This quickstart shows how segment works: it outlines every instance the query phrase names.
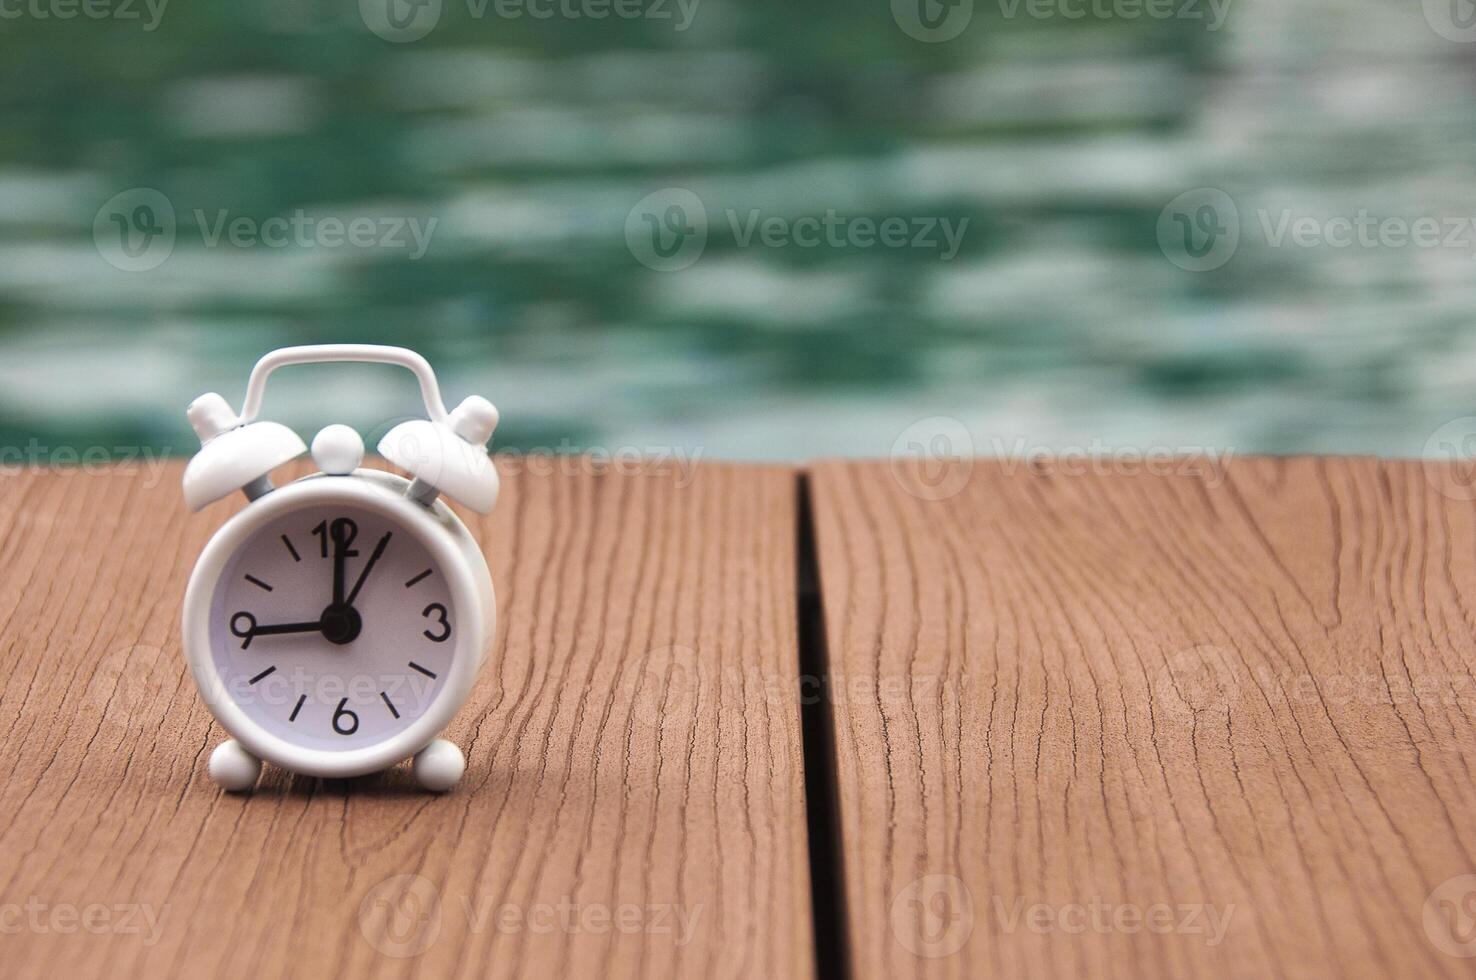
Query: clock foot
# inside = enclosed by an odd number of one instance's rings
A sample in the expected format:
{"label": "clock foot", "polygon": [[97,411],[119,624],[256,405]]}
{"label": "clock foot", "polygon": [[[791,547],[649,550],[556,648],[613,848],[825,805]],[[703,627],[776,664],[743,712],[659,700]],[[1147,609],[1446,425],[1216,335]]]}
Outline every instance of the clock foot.
{"label": "clock foot", "polygon": [[443,739],[436,739],[414,756],[412,767],[414,776],[421,787],[434,792],[444,792],[456,786],[465,771],[465,756],[455,744]]}
{"label": "clock foot", "polygon": [[253,788],[260,774],[261,761],[246,751],[235,739],[229,739],[217,747],[211,754],[208,769],[211,778],[225,790],[235,792],[245,792]]}

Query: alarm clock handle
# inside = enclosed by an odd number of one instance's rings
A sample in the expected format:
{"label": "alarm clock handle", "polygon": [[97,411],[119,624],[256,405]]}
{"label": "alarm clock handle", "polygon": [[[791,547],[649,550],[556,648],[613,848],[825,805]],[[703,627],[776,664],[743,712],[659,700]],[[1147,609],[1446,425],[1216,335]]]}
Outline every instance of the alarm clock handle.
{"label": "alarm clock handle", "polygon": [[447,424],[449,416],[441,397],[437,380],[429,363],[420,354],[402,347],[361,344],[324,344],[280,348],[265,355],[255,365],[249,378],[245,400],[239,421],[246,424],[255,421],[260,412],[268,377],[279,367],[298,364],[340,362],[369,362],[402,366],[414,373],[418,380],[428,416],[433,422]]}

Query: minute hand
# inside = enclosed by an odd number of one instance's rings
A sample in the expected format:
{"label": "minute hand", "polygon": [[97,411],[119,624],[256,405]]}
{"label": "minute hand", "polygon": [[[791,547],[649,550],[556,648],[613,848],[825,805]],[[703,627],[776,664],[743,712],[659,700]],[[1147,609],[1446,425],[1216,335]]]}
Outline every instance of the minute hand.
{"label": "minute hand", "polygon": [[345,605],[351,606],[377,561],[384,551],[392,536],[392,532],[387,532],[379,541],[364,567],[350,593],[344,601]]}
{"label": "minute hand", "polygon": [[344,598],[344,586],[345,564],[348,557],[356,556],[357,552],[347,547],[352,538],[353,522],[345,518],[340,518],[331,524],[329,531],[334,543],[333,566],[333,584],[332,605],[341,606],[348,604]]}

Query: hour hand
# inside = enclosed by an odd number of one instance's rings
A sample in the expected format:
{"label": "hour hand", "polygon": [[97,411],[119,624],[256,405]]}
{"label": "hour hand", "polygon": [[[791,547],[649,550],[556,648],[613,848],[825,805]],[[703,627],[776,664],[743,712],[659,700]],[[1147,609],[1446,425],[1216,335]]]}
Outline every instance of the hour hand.
{"label": "hour hand", "polygon": [[386,532],[380,540],[365,565],[352,589],[344,602],[347,605],[351,606],[358,595],[374,566],[383,553],[392,536],[392,532]]}
{"label": "hour hand", "polygon": [[245,612],[237,612],[230,621],[230,628],[233,635],[243,639],[242,649],[248,648],[255,636],[313,632],[321,632],[322,628],[321,621],[301,623],[259,625],[252,614]]}

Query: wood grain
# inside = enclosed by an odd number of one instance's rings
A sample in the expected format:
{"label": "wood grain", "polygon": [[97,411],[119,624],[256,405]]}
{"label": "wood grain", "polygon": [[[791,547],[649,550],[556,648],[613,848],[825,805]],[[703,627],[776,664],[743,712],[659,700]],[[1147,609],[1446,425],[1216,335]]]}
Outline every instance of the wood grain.
{"label": "wood grain", "polygon": [[705,465],[695,471],[592,472],[590,464],[524,461],[505,477],[497,515],[473,525],[489,555],[500,598],[495,658],[448,734],[468,751],[468,777],[442,798],[416,791],[404,769],[343,784],[268,772],[254,796],[222,795],[205,776],[207,754],[222,738],[187,676],[177,634],[182,591],[194,557],[236,503],[187,517],[179,497],[179,468],[10,474],[0,481],[0,714],[5,776],[0,788],[0,951],[6,975],[348,975],[800,977],[814,972],[798,706],[761,683],[796,677],[794,479],[790,469]]}
{"label": "wood grain", "polygon": [[1177,463],[1162,475],[1100,472],[1067,461],[959,463],[953,474],[936,465],[830,463],[815,468],[812,482],[830,666],[847,930],[856,976],[1386,977],[1471,976],[1476,960],[1450,955],[1476,933],[1476,879],[1446,880],[1476,872],[1476,513],[1466,484],[1432,465],[1365,460],[1242,459],[1223,471]]}

